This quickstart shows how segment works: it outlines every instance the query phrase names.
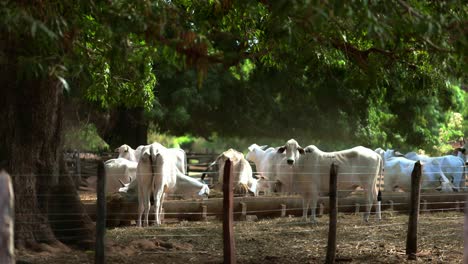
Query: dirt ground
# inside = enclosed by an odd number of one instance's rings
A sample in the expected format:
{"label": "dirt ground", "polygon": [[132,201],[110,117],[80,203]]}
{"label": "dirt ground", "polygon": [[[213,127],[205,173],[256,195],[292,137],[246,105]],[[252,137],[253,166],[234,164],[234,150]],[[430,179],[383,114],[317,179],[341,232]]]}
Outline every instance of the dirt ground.
{"label": "dirt ground", "polygon": [[[223,263],[222,222],[215,220],[205,222],[188,222],[166,223],[159,227],[140,228],[134,227],[118,228],[107,231],[107,263],[174,263],[178,264],[197,263]],[[235,222],[234,229],[238,263],[323,263],[325,258],[328,232],[328,216],[320,217],[318,224],[303,223],[300,218],[287,217],[251,222]],[[385,213],[381,222],[373,220],[366,225],[360,216],[348,214],[339,214],[337,235],[337,261],[349,263],[415,263],[407,260],[405,255],[406,235],[408,215]],[[418,262],[431,263],[462,263],[463,255],[463,212],[443,212],[441,213],[428,213],[420,215],[418,249]],[[26,263],[50,264],[55,263],[94,263],[94,252],[71,250],[67,252],[51,250],[47,252],[17,252],[17,259]]]}

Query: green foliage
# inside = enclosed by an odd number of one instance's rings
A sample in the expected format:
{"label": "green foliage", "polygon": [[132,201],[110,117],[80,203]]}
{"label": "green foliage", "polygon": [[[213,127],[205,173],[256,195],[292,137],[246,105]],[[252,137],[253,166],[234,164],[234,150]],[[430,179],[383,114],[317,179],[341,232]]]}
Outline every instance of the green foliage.
{"label": "green foliage", "polygon": [[464,136],[463,131],[463,121],[464,123],[463,116],[459,113],[454,112],[450,112],[446,115],[448,120],[442,126],[439,131],[439,144],[436,146],[434,146],[434,150],[439,154],[443,154],[448,153],[454,149],[450,143],[457,142]]}
{"label": "green foliage", "polygon": [[99,136],[97,132],[96,127],[92,124],[86,124],[82,126],[76,126],[65,129],[64,134],[64,149],[72,150],[76,150],[96,152],[109,151],[109,146]]}
{"label": "green foliage", "polygon": [[[359,145],[433,149],[455,129],[450,127],[448,113],[462,113],[467,121],[466,93],[452,83],[466,83],[467,30],[468,6],[462,1],[288,1],[199,1],[185,0],[169,1],[159,0],[141,1],[117,0],[112,2],[73,1],[65,3],[43,1],[43,10],[39,13],[35,8],[9,1],[0,4],[1,29],[12,34],[19,40],[27,36],[28,42],[20,47],[25,50],[17,60],[24,76],[54,76],[58,83],[68,90],[79,89],[84,98],[106,109],[144,107],[157,132],[179,136],[188,134],[198,137],[287,139],[292,137],[331,148]],[[174,138],[169,144],[190,144],[191,139],[174,142]]]}

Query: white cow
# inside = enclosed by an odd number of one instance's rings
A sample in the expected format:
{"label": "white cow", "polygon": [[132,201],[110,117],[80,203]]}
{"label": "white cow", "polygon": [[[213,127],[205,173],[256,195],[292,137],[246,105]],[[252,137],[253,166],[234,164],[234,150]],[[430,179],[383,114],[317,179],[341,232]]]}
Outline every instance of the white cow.
{"label": "white cow", "polygon": [[157,226],[161,224],[160,216],[163,202],[164,202],[165,195],[169,190],[174,188],[176,184],[178,175],[181,176],[183,175],[177,167],[177,156],[159,143],[153,143],[153,144],[146,146],[142,149],[140,160],[137,167],[137,177],[138,191],[139,211],[138,226],[142,226],[142,222],[141,219],[144,212],[145,215],[144,224],[148,226],[148,219],[150,207],[150,195],[153,194],[155,211],[155,221]]}
{"label": "white cow", "polygon": [[[405,155],[405,157],[411,160],[415,161],[420,160],[423,164],[427,173],[432,173],[436,175],[442,175],[453,182],[453,185],[457,188],[465,188],[464,169],[464,162],[463,158],[451,155],[447,155],[439,157],[431,157],[423,155],[419,155],[414,152],[410,152]],[[441,181],[444,182],[444,180]]]}
{"label": "white cow", "polygon": [[104,162],[104,166],[106,174],[106,193],[118,192],[121,183],[129,183],[135,179],[136,177],[137,162],[130,161],[126,159],[122,158],[115,159],[111,159]]}
{"label": "white cow", "polygon": [[[209,195],[210,191],[208,185],[201,181],[177,172],[177,180],[174,189],[168,191],[168,193],[183,199],[187,199],[192,198],[196,195],[204,197]],[[119,188],[119,192],[133,194],[137,194],[138,190],[138,181],[135,180],[129,183],[122,184],[123,186]]]}
{"label": "white cow", "polygon": [[[395,151],[390,149],[383,151],[381,148],[374,150],[384,158],[385,170],[385,184],[387,191],[395,191],[396,188],[400,188],[407,192],[411,191],[411,175],[416,161],[408,159],[402,156],[395,156]],[[421,160],[422,166],[422,183],[421,185],[422,191],[431,190],[438,190],[444,192],[451,192],[455,190],[454,186],[445,175],[442,170],[439,163],[435,163],[426,160],[425,162]]]}
{"label": "white cow", "polygon": [[[118,158],[124,158],[131,161],[138,162],[139,158],[136,157],[136,151],[126,144],[124,144],[119,147],[115,149],[115,152],[118,152],[119,154]],[[141,148],[142,146],[139,147],[141,151]]]}
{"label": "white cow", "polygon": [[[422,163],[425,160],[430,158],[429,156],[421,154],[419,154],[416,152],[409,152],[406,154],[404,154],[404,157],[410,160],[418,161],[419,159]],[[393,151],[394,155],[399,156],[399,155],[395,153],[400,153],[396,151]]]}
{"label": "white cow", "polygon": [[[125,144],[121,146],[115,149],[116,150],[114,151],[119,153],[119,158],[124,158],[129,160],[132,161],[138,162],[140,159],[143,148],[144,149],[145,145],[141,145],[134,150],[129,146]],[[179,169],[182,173],[186,174],[187,170],[187,162],[186,155],[185,151],[179,148],[169,148],[168,150],[176,156],[177,160],[177,165]],[[156,142],[155,142],[153,144],[155,143],[160,144]]]}
{"label": "white cow", "polygon": [[243,154],[231,148],[219,155],[215,161],[217,165],[218,169],[218,180],[215,188],[221,191],[223,181],[225,162],[229,159],[231,162],[231,166],[230,175],[234,176],[233,182],[236,184],[235,193],[246,194],[250,191],[255,195],[258,194],[257,190],[257,186],[258,180],[253,178],[252,169],[249,162],[245,159]]}
{"label": "white cow", "polygon": [[255,196],[259,196],[259,193],[262,192],[264,196],[265,195],[269,195],[271,191],[271,181],[266,177],[262,175],[255,175],[254,173],[254,177],[257,181],[256,189],[254,195]]}
{"label": "white cow", "polygon": [[185,199],[194,198],[195,195],[202,196],[207,196],[210,194],[210,190],[207,184],[206,184],[200,180],[185,175],[181,173],[177,173],[177,181],[174,188],[169,190],[167,194],[180,198]]}
{"label": "white cow", "polygon": [[294,188],[303,196],[303,218],[307,220],[307,212],[310,204],[311,210],[311,221],[316,223],[316,217],[315,213],[319,195],[329,192],[329,175],[332,162],[338,166],[338,176],[337,185],[338,195],[345,196],[352,192],[359,186],[363,188],[367,198],[366,211],[364,215],[364,219],[367,223],[372,206],[377,197],[377,179],[382,172],[383,166],[382,158],[378,154],[371,150],[360,146],[347,150],[326,153],[320,150],[314,145],[310,145],[304,149],[300,147],[296,140],[290,139],[283,148],[289,165],[294,166]]}
{"label": "white cow", "polygon": [[264,177],[265,184],[270,192],[276,191],[275,185],[279,185],[280,187],[278,191],[284,193],[288,193],[292,192],[292,176],[293,171],[291,167],[284,164],[286,157],[281,153],[285,150],[281,147],[276,149],[271,147],[265,150],[266,146],[258,146],[257,144],[253,144],[247,148],[249,151],[246,156],[246,159],[255,163],[257,169],[257,173]]}
{"label": "white cow", "polygon": [[160,215],[162,206],[166,190],[175,187],[177,176],[177,171],[175,157],[169,154],[166,148],[159,144],[151,144],[143,148],[140,159],[138,163],[137,170],[138,204],[139,202],[138,213],[138,220],[137,224],[140,228],[142,225],[142,218],[143,212],[145,216],[143,225],[147,226],[149,222],[150,199],[150,195],[153,194],[155,211],[155,221],[156,225],[161,225]]}

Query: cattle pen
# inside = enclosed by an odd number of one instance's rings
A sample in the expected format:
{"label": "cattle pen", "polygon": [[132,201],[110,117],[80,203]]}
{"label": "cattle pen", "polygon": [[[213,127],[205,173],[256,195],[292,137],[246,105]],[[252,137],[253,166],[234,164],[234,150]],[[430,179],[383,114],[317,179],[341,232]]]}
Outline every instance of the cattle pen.
{"label": "cattle pen", "polygon": [[[168,200],[164,202],[164,225],[145,228],[134,227],[137,216],[137,201],[128,201],[119,193],[107,197],[107,213],[105,217],[107,242],[104,248],[109,263],[132,263],[158,260],[162,263],[221,263],[224,255],[222,246],[224,239],[221,225],[223,218],[223,197],[210,197],[206,199]],[[297,195],[263,195],[256,197],[250,196],[233,198],[232,207],[234,232],[233,237],[236,244],[235,254],[239,263],[257,263],[266,261],[270,263],[323,263],[325,256],[328,228],[329,198],[324,196],[320,198],[317,210],[319,221],[315,224],[302,220],[302,198]],[[363,222],[362,216],[366,203],[361,191],[356,191],[350,196],[338,199],[338,210],[336,260],[354,263],[397,263],[406,262],[405,243],[410,197],[410,193],[383,192],[382,199],[383,220],[376,220],[375,209],[369,223]],[[427,262],[463,263],[463,224],[466,193],[442,193],[422,192],[420,199],[419,239],[421,244],[417,257]],[[52,256],[36,259],[29,263],[60,263],[60,260],[70,263],[93,263],[94,260],[90,254],[75,252],[77,259],[73,261],[62,254],[62,259],[55,260]],[[96,199],[91,190],[85,189],[82,201],[90,217],[98,223]],[[28,261],[36,255],[20,253],[17,258]],[[95,176],[97,171],[96,160],[92,162]],[[199,172],[204,169],[199,165]]]}

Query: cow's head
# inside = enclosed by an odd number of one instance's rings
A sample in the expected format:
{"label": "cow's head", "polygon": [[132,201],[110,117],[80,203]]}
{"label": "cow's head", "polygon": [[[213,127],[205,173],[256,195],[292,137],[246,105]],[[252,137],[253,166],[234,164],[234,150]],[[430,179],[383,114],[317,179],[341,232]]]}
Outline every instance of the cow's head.
{"label": "cow's head", "polygon": [[450,182],[446,178],[444,179],[443,180],[441,176],[441,178],[439,178],[440,186],[436,188],[437,191],[444,192],[458,192],[458,188],[455,187],[453,183],[453,177]]}
{"label": "cow's head", "polygon": [[248,147],[249,152],[246,154],[245,158],[250,161],[255,162],[257,162],[257,151],[264,151],[268,146],[269,145],[260,146],[255,143]]}
{"label": "cow's head", "polygon": [[300,155],[304,155],[305,153],[304,149],[300,146],[296,140],[292,139],[289,139],[284,146],[278,148],[277,153],[284,154],[286,155],[287,160],[286,160],[289,165],[294,165],[295,162],[299,159]]}
{"label": "cow's head", "polygon": [[468,166],[468,154],[465,148],[463,147],[459,147],[461,148],[457,148],[455,149],[456,153],[456,157],[457,156],[463,159],[463,160],[466,166],[467,164]]}
{"label": "cow's head", "polygon": [[208,197],[210,193],[210,189],[208,185],[207,184],[203,184],[201,189],[198,193],[199,196],[204,196]]}
{"label": "cow's head", "polygon": [[120,154],[124,154],[124,153],[128,152],[130,147],[128,145],[124,144],[114,150],[114,152],[116,152]]}

